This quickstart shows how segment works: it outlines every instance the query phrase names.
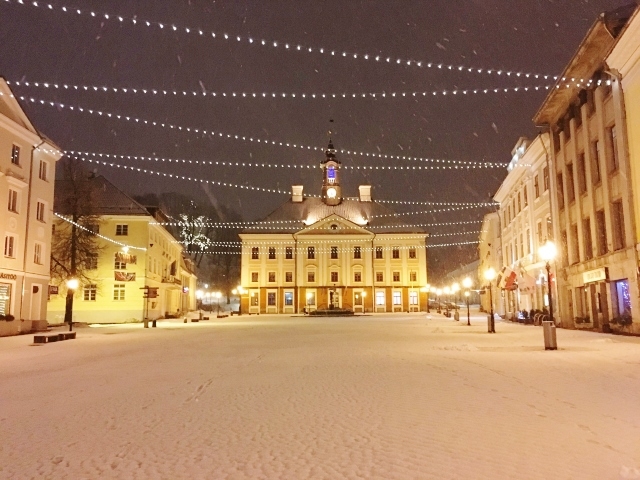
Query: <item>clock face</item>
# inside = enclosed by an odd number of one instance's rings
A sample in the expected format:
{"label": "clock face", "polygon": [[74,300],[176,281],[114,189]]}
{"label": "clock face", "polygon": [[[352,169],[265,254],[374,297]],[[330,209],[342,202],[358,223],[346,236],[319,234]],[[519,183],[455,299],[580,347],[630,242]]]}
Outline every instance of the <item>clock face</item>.
{"label": "clock face", "polygon": [[337,193],[335,188],[332,187],[327,189],[326,194],[328,198],[335,198]]}

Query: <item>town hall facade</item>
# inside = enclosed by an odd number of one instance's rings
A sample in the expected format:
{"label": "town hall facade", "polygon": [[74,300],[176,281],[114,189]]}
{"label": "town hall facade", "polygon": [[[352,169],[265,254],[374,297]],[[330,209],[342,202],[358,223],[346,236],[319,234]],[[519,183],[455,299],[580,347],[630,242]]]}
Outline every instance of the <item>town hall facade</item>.
{"label": "town hall facade", "polygon": [[404,224],[404,220],[387,207],[373,200],[370,185],[360,185],[358,198],[345,198],[342,193],[340,162],[336,156],[336,151],[330,141],[322,164],[322,183],[320,195],[304,197],[302,185],[293,185],[291,198],[264,219],[241,233],[242,247],[241,283],[243,290],[241,309],[243,313],[299,313],[317,310],[344,309],[357,313],[372,312],[402,312],[423,311],[427,309],[427,234],[424,230]]}

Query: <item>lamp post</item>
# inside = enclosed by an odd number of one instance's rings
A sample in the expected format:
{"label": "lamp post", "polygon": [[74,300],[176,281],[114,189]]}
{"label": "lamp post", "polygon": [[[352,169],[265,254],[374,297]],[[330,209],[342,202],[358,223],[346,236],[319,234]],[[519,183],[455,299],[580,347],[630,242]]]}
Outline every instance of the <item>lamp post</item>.
{"label": "lamp post", "polygon": [[307,292],[306,294],[307,304],[307,314],[310,314],[310,301],[312,297],[312,293],[311,292]]}
{"label": "lamp post", "polygon": [[73,304],[74,296],[75,292],[79,286],[79,282],[76,278],[72,278],[66,281],[66,285],[68,289],[66,300],[64,321],[69,324],[69,331],[72,331],[72,326]]}
{"label": "lamp post", "polygon": [[556,257],[557,251],[555,244],[549,240],[539,248],[539,254],[542,259],[546,262],[545,266],[547,274],[547,279],[548,299],[549,307],[550,321],[554,322],[553,312],[552,295],[552,289],[550,281],[550,262]]}
{"label": "lamp post", "polygon": [[468,323],[466,324],[470,326],[470,314],[469,303],[470,291],[469,291],[473,283],[471,278],[469,277],[465,277],[462,282],[463,286],[465,289],[465,295],[467,310]]}
{"label": "lamp post", "polygon": [[493,304],[492,295],[492,282],[496,275],[496,271],[491,267],[485,271],[484,275],[485,279],[489,281],[490,314],[490,318],[488,324],[488,333],[495,333],[495,325]]}
{"label": "lamp post", "polygon": [[441,299],[442,289],[437,288],[436,293],[438,300],[438,306],[437,313],[441,313]]}

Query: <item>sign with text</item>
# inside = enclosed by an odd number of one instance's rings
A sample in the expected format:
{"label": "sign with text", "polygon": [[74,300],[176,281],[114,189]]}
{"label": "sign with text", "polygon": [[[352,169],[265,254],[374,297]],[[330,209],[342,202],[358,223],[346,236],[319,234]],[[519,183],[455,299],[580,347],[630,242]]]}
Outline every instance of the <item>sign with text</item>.
{"label": "sign with text", "polygon": [[11,301],[11,290],[12,284],[0,283],[0,315],[8,315]]}
{"label": "sign with text", "polygon": [[586,284],[600,281],[604,281],[608,280],[608,269],[606,266],[601,268],[589,271],[583,273],[583,282]]}

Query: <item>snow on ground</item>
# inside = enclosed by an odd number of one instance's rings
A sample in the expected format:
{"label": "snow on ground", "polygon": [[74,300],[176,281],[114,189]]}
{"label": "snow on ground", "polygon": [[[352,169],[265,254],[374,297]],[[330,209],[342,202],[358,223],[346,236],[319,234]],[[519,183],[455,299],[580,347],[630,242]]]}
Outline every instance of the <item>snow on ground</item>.
{"label": "snow on ground", "polygon": [[541,327],[497,323],[495,335],[487,334],[485,317],[476,316],[471,327],[436,314],[407,314],[325,319],[282,316],[243,316],[198,323],[159,322],[157,330],[131,325],[79,329],[76,340],[31,347],[32,336],[0,338],[0,478],[237,479],[429,479],[605,479],[640,478],[640,339],[558,329],[559,351],[544,351]]}

